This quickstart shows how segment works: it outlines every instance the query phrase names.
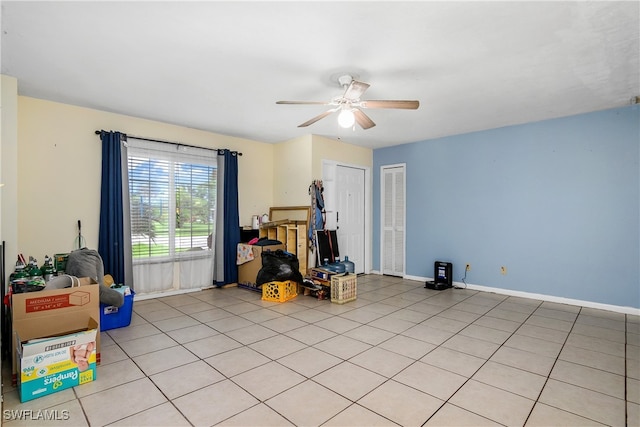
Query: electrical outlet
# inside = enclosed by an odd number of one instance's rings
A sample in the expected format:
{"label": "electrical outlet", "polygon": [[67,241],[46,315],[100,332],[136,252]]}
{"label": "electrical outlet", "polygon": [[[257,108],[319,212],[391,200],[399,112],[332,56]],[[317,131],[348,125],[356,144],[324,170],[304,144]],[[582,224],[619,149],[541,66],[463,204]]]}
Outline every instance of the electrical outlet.
{"label": "electrical outlet", "polygon": [[500,269],[500,271],[502,275],[506,275],[507,274],[507,270],[506,266],[501,266]]}
{"label": "electrical outlet", "polygon": [[470,271],[471,269],[471,264],[467,263],[466,266],[465,271]]}

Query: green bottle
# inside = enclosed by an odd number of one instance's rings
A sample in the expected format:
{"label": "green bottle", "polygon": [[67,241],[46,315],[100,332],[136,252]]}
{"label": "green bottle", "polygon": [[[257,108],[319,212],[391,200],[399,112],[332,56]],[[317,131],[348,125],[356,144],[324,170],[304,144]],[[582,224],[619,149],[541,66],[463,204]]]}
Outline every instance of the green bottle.
{"label": "green bottle", "polygon": [[21,293],[26,292],[27,276],[25,269],[25,265],[19,260],[16,264],[14,272],[10,276],[10,283],[13,293]]}
{"label": "green bottle", "polygon": [[55,268],[52,263],[52,259],[47,255],[45,255],[45,258],[43,266],[41,268],[41,274],[45,282],[47,282],[52,278],[55,276]]}

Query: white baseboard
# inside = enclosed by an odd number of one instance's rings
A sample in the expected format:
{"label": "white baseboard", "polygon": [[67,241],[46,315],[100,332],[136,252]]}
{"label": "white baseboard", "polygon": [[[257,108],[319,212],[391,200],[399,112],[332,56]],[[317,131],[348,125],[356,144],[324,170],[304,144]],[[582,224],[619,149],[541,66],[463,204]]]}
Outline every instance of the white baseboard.
{"label": "white baseboard", "polygon": [[210,287],[208,288],[197,288],[181,290],[175,290],[162,292],[158,292],[145,294],[135,294],[135,301],[141,301],[149,299],[153,299],[166,297],[198,292],[202,290],[214,288]]}
{"label": "white baseboard", "polygon": [[411,280],[425,282],[429,280],[433,280],[433,278],[422,277],[416,276],[405,275],[403,278],[407,280]]}
{"label": "white baseboard", "polygon": [[[503,289],[478,285],[468,284],[467,288],[469,289],[507,295],[540,300],[557,303],[584,307],[604,310],[621,313],[635,315],[640,315],[640,309],[638,308],[629,307],[606,304],[555,296]],[[465,287],[463,282],[454,282],[455,286]]]}
{"label": "white baseboard", "polygon": [[[554,296],[520,291],[470,284],[466,284],[467,289],[519,297],[539,300],[557,303],[577,306],[604,310],[626,314],[636,315],[640,315],[640,308],[613,305],[575,299]],[[424,282],[434,278],[406,275],[402,279]],[[454,287],[458,287],[465,288],[464,282],[453,282]],[[373,272],[370,274],[381,274],[378,272]]]}

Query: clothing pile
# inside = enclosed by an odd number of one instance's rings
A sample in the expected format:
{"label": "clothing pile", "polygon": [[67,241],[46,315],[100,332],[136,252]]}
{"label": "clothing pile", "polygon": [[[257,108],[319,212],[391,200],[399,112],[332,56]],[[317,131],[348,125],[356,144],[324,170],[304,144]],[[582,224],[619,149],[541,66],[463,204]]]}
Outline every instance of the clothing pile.
{"label": "clothing pile", "polygon": [[54,277],[46,283],[45,289],[60,289],[74,286],[78,277],[89,277],[95,280],[99,285],[99,299],[100,303],[110,306],[121,307],[124,303],[124,295],[116,290],[104,285],[104,267],[102,259],[98,252],[94,250],[86,248],[83,248],[72,251],[69,255],[65,270],[65,274]]}

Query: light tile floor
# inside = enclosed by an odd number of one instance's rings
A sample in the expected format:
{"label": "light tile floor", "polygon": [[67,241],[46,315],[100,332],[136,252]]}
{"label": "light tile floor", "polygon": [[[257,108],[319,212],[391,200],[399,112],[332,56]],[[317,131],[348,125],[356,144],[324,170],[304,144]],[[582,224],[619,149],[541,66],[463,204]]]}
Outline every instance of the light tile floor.
{"label": "light tile floor", "polygon": [[22,425],[159,426],[397,426],[473,426],[640,425],[640,317],[613,312],[461,289],[434,291],[423,288],[422,283],[393,277],[370,275],[358,277],[358,299],[342,305],[304,295],[285,303],[262,302],[260,294],[241,288],[214,289],[183,295],[136,301],[131,326],[102,333],[101,363],[97,381],[22,404],[4,363],[4,409],[53,409],[69,411],[68,421],[9,420],[3,410],[3,421],[9,427]]}

